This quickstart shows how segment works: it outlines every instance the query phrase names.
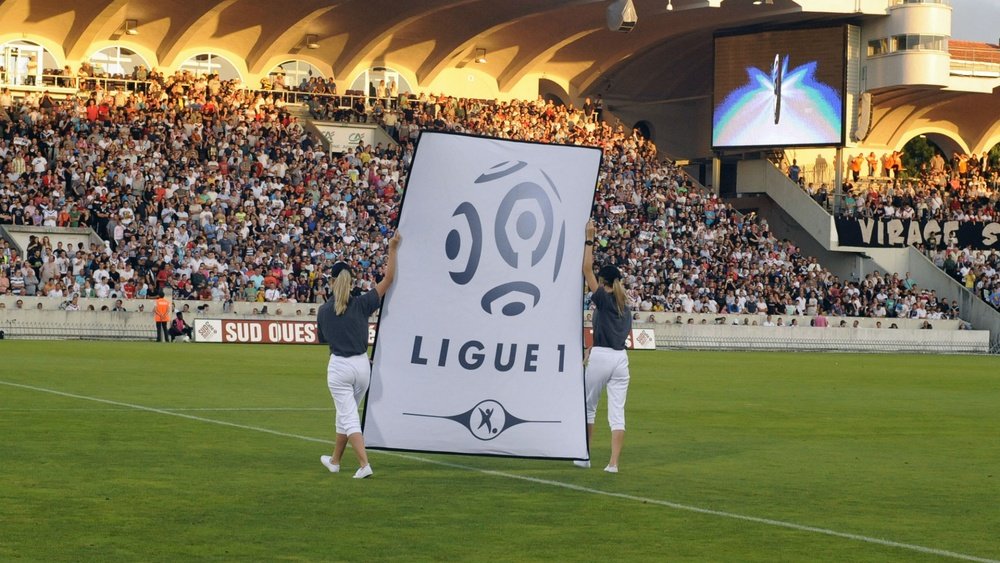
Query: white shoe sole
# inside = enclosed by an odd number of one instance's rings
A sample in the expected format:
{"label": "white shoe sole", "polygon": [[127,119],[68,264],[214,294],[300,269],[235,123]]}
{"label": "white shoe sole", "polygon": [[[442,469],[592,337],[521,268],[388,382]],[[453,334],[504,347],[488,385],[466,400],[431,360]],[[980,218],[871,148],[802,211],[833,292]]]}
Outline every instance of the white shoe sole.
{"label": "white shoe sole", "polygon": [[573,463],[576,467],[581,468],[590,468],[591,464],[589,460],[587,461],[574,460]]}
{"label": "white shoe sole", "polygon": [[618,473],[619,471],[617,466],[613,466],[609,465],[605,467],[604,471],[610,473]]}
{"label": "white shoe sole", "polygon": [[332,456],[325,455],[320,457],[321,463],[332,473],[338,473],[340,470],[340,466],[332,463]]}
{"label": "white shoe sole", "polygon": [[364,479],[373,476],[373,471],[370,464],[358,469],[353,478],[358,479]]}

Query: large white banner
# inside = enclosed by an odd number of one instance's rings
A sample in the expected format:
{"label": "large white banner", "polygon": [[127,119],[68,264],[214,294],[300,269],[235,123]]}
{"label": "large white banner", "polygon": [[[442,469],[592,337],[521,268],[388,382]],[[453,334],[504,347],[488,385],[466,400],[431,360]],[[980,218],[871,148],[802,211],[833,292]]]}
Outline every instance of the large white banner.
{"label": "large white banner", "polygon": [[367,445],[372,448],[550,458],[587,458],[581,319],[583,281],[581,271],[585,226],[590,214],[601,156],[600,149],[507,141],[427,131],[420,137],[405,195],[399,227],[403,240],[399,253],[397,278],[384,301],[377,337],[372,378],[363,425]]}

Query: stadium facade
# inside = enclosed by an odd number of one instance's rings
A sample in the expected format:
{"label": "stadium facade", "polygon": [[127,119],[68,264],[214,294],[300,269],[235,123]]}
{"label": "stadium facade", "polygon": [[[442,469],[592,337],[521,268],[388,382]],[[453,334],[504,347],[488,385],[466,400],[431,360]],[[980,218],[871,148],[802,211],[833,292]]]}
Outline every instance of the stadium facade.
{"label": "stadium facade", "polygon": [[[671,0],[635,0],[636,25],[629,34],[608,31],[605,18],[609,2],[588,0],[527,0],[498,3],[478,0],[406,2],[392,0],[302,1],[292,7],[255,0],[200,2],[133,0],[82,0],[73,4],[51,0],[9,0],[0,5],[0,39],[8,81],[42,85],[41,73],[90,62],[108,71],[129,72],[137,63],[169,73],[177,69],[220,72],[224,78],[238,77],[251,87],[280,71],[289,83],[309,74],[335,78],[341,90],[364,90],[374,76],[395,78],[401,91],[443,92],[460,97],[530,99],[540,93],[580,104],[586,96],[602,95],[609,108],[629,125],[644,121],[666,153],[675,158],[704,158],[712,156],[711,117],[713,38],[719,31],[849,25],[855,30],[848,46],[848,146],[898,149],[915,135],[928,135],[943,148],[979,154],[1000,143],[1000,99],[992,93],[1000,83],[1000,47],[955,40],[951,38],[951,4],[945,0]],[[41,60],[29,69],[40,77],[27,78],[29,54]],[[862,110],[864,131],[857,127]]]}
{"label": "stadium facade", "polygon": [[[1000,142],[1000,46],[951,38],[952,4],[946,0],[675,0],[632,0],[635,15],[627,34],[609,30],[612,14],[627,3],[589,0],[517,0],[500,3],[479,0],[404,2],[389,0],[302,1],[292,6],[249,0],[198,3],[142,0],[83,0],[70,4],[53,0],[9,0],[0,4],[0,82],[18,93],[48,91],[57,96],[76,94],[76,69],[88,64],[95,74],[129,76],[139,67],[169,74],[182,70],[240,80],[251,89],[280,80],[290,87],[315,76],[336,80],[339,91],[367,95],[376,81],[396,82],[400,93],[439,93],[477,99],[531,99],[541,96],[571,105],[600,98],[608,118],[637,128],[656,141],[662,155],[691,163],[690,173],[726,198],[766,193],[769,202],[760,209],[787,226],[785,233],[843,277],[857,278],[874,269],[893,271],[924,270],[941,295],[961,299],[974,324],[1000,334],[996,311],[965,296],[947,277],[907,253],[912,249],[861,249],[840,244],[833,217],[790,188],[765,160],[776,151],[831,163],[830,184],[839,187],[847,170],[845,154],[898,151],[911,139],[923,136],[946,152],[985,154]],[[738,109],[764,103],[777,134],[827,128],[832,133],[815,138],[781,137],[759,142],[723,136],[726,119],[742,119]],[[825,101],[822,120],[796,106],[796,96]],[[748,92],[739,83],[745,73],[772,86],[772,91]],[[739,59],[760,44],[774,65]],[[730,92],[719,78],[734,81]]]}

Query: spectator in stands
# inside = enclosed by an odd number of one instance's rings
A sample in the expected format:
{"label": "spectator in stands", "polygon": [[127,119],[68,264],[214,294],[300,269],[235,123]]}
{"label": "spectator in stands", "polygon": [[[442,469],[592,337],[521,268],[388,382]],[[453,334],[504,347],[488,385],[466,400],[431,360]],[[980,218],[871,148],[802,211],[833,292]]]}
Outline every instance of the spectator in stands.
{"label": "spectator in stands", "polygon": [[793,159],[792,164],[788,169],[788,176],[794,183],[799,183],[800,178],[801,170],[797,163],[797,159]]}
{"label": "spectator in stands", "polygon": [[[403,103],[396,112],[384,106],[383,123],[395,122],[399,147],[360,146],[341,156],[326,155],[270,93],[242,91],[234,84],[181,72],[167,78],[150,73],[150,92],[106,92],[95,88],[82,107],[73,99],[57,102],[49,113],[33,112],[32,101],[11,102],[11,134],[29,141],[6,170],[16,178],[0,186],[0,215],[16,224],[51,221],[94,227],[109,245],[66,251],[72,271],[54,273],[64,291],[97,287],[99,272],[132,268],[134,284],[114,278],[115,290],[138,297],[169,285],[194,298],[218,301],[256,299],[258,294],[274,302],[321,301],[326,295],[319,273],[337,260],[346,259],[356,269],[359,291],[370,289],[383,275],[384,261],[364,259],[366,253],[386,247],[387,226],[394,220],[413,153],[413,142],[421,128],[460,130],[504,138],[602,146],[605,151],[595,216],[600,231],[598,257],[616,264],[628,281],[630,306],[637,311],[684,311],[684,302],[721,312],[737,307],[742,311],[774,312],[811,291],[824,301],[839,282],[829,272],[809,263],[790,243],[774,238],[764,222],[739,216],[731,207],[696,189],[674,165],[658,160],[654,145],[633,132],[587,117],[585,110],[539,101],[488,102],[425,94]],[[996,216],[996,190],[982,179],[971,156],[967,180],[958,179],[958,188],[929,179],[892,187],[893,193],[857,199],[856,212],[868,216],[913,212],[919,216],[970,220]],[[859,308],[833,299],[827,311],[834,314],[871,315],[878,308],[862,294]],[[249,283],[255,272],[270,272],[273,261],[282,264],[269,287]],[[29,269],[40,275],[47,256],[39,246],[28,258]],[[60,129],[59,122],[79,120],[79,131]],[[28,164],[38,156],[46,160],[40,175]],[[44,132],[52,129],[61,142],[49,145]],[[209,251],[214,251],[217,265],[204,264]],[[115,143],[120,130],[128,132],[121,143]],[[316,85],[330,93],[334,84]],[[594,103],[596,116],[602,103],[599,97]]]}
{"label": "spectator in stands", "polygon": [[828,319],[824,316],[822,311],[819,311],[817,315],[814,317],[812,326],[819,328],[828,328]]}
{"label": "spectator in stands", "polygon": [[850,159],[849,163],[849,167],[852,179],[855,183],[859,181],[861,174],[861,169],[865,159],[862,153],[860,153],[854,157]]}

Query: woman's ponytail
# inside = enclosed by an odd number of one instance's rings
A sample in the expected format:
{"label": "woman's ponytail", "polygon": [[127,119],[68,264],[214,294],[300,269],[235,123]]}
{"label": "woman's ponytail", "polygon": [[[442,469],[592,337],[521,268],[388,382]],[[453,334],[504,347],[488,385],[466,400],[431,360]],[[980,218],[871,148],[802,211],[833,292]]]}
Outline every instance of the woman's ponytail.
{"label": "woman's ponytail", "polygon": [[619,315],[625,314],[626,296],[625,289],[621,280],[622,279],[616,279],[613,283],[612,292]]}
{"label": "woman's ponytail", "polygon": [[333,285],[332,290],[335,301],[335,312],[338,316],[343,315],[347,308],[350,297],[352,286],[352,277],[348,269],[344,268],[335,279]]}

